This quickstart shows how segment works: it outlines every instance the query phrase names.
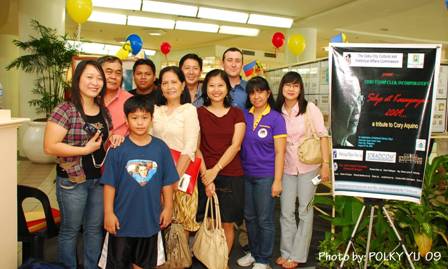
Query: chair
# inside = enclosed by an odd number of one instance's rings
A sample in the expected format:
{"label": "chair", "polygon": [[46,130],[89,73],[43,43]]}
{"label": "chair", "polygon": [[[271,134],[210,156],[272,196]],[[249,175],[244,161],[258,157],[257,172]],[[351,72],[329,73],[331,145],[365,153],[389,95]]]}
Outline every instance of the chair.
{"label": "chair", "polygon": [[[60,220],[59,211],[51,208],[49,200],[46,194],[42,191],[36,188],[22,185],[18,185],[17,199],[18,211],[18,241],[22,241],[22,262],[25,262],[28,258],[43,259],[44,240],[50,238],[57,236],[58,233]],[[27,222],[25,216],[22,203],[27,198],[35,198],[41,202],[44,212],[45,218]]]}

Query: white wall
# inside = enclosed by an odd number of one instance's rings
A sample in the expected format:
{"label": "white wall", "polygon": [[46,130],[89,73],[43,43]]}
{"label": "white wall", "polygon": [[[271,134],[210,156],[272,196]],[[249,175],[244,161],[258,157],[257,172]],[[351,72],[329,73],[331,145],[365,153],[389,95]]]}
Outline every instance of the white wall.
{"label": "white wall", "polygon": [[19,37],[12,35],[0,35],[0,82],[3,84],[4,94],[2,98],[2,108],[10,109],[13,117],[19,116],[19,78],[18,71],[14,70],[8,71],[5,68],[6,66],[19,56],[19,51],[11,42]]}

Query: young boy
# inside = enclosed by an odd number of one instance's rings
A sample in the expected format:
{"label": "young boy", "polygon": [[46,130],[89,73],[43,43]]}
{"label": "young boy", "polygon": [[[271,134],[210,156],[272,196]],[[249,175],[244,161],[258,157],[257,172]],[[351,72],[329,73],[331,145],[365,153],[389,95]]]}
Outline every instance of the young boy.
{"label": "young boy", "polygon": [[[172,200],[173,190],[171,184],[179,179],[169,148],[163,141],[148,134],[148,130],[151,124],[154,107],[151,101],[141,96],[133,96],[124,103],[124,109],[129,129],[129,134],[120,146],[109,151],[101,181],[104,186],[104,227],[109,233],[108,251],[106,268],[115,269],[130,268],[131,264],[133,269],[142,268],[148,269],[156,267],[158,252],[158,232],[170,224],[172,216]],[[161,191],[165,202],[161,210],[160,197]]]}

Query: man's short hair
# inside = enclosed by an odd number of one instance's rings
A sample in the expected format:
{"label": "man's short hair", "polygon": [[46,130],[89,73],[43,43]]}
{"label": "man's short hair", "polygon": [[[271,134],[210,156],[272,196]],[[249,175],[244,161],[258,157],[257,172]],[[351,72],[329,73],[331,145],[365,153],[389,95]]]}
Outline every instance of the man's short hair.
{"label": "man's short hair", "polygon": [[185,55],[180,59],[179,63],[179,67],[182,68],[183,65],[186,60],[191,59],[197,61],[201,70],[202,70],[203,64],[203,60],[198,55],[193,53],[190,53]]}
{"label": "man's short hair", "polygon": [[142,95],[134,95],[125,101],[124,106],[124,112],[127,118],[130,113],[133,113],[139,110],[146,111],[144,112],[149,112],[152,118],[154,110],[154,105],[152,101],[148,98]]}
{"label": "man's short hair", "polygon": [[226,49],[223,54],[222,57],[222,61],[226,60],[225,59],[225,54],[228,52],[239,52],[241,55],[243,59],[243,54],[241,50],[235,47],[231,47],[231,48]]}
{"label": "man's short hair", "polygon": [[105,55],[107,56],[103,56],[97,59],[97,61],[100,65],[104,65],[102,64],[107,63],[119,62],[121,66],[122,64],[122,63],[121,59],[115,56],[111,55]]}
{"label": "man's short hair", "polygon": [[133,68],[133,73],[135,73],[136,68],[140,65],[147,65],[152,69],[154,76],[156,73],[156,69],[155,65],[152,60],[148,59],[139,59],[134,63]]}

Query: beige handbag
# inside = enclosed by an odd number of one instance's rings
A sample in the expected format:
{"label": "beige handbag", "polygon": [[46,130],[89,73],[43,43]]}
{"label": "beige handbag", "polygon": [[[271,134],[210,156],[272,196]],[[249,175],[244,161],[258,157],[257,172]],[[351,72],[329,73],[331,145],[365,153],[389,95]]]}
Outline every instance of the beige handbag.
{"label": "beige handbag", "polygon": [[188,240],[184,232],[183,225],[173,222],[167,229],[165,236],[166,246],[165,244],[166,249],[167,261],[162,265],[157,268],[167,269],[178,268],[189,268],[192,264],[192,260],[191,253],[189,249]]}
{"label": "beige handbag", "polygon": [[[301,162],[305,164],[319,164],[323,162],[321,150],[320,139],[317,134],[313,124],[309,118],[307,112],[304,113],[306,131],[309,135],[303,139],[301,143],[298,146],[297,151],[298,157]],[[309,130],[311,130],[311,134],[309,134]]]}
{"label": "beige handbag", "polygon": [[[208,269],[226,269],[228,262],[228,249],[224,232],[222,226],[218,199],[216,193],[213,196],[208,198],[206,205],[204,221],[196,234],[193,246],[193,252],[197,259],[203,263]],[[212,206],[208,206],[212,203]]]}

